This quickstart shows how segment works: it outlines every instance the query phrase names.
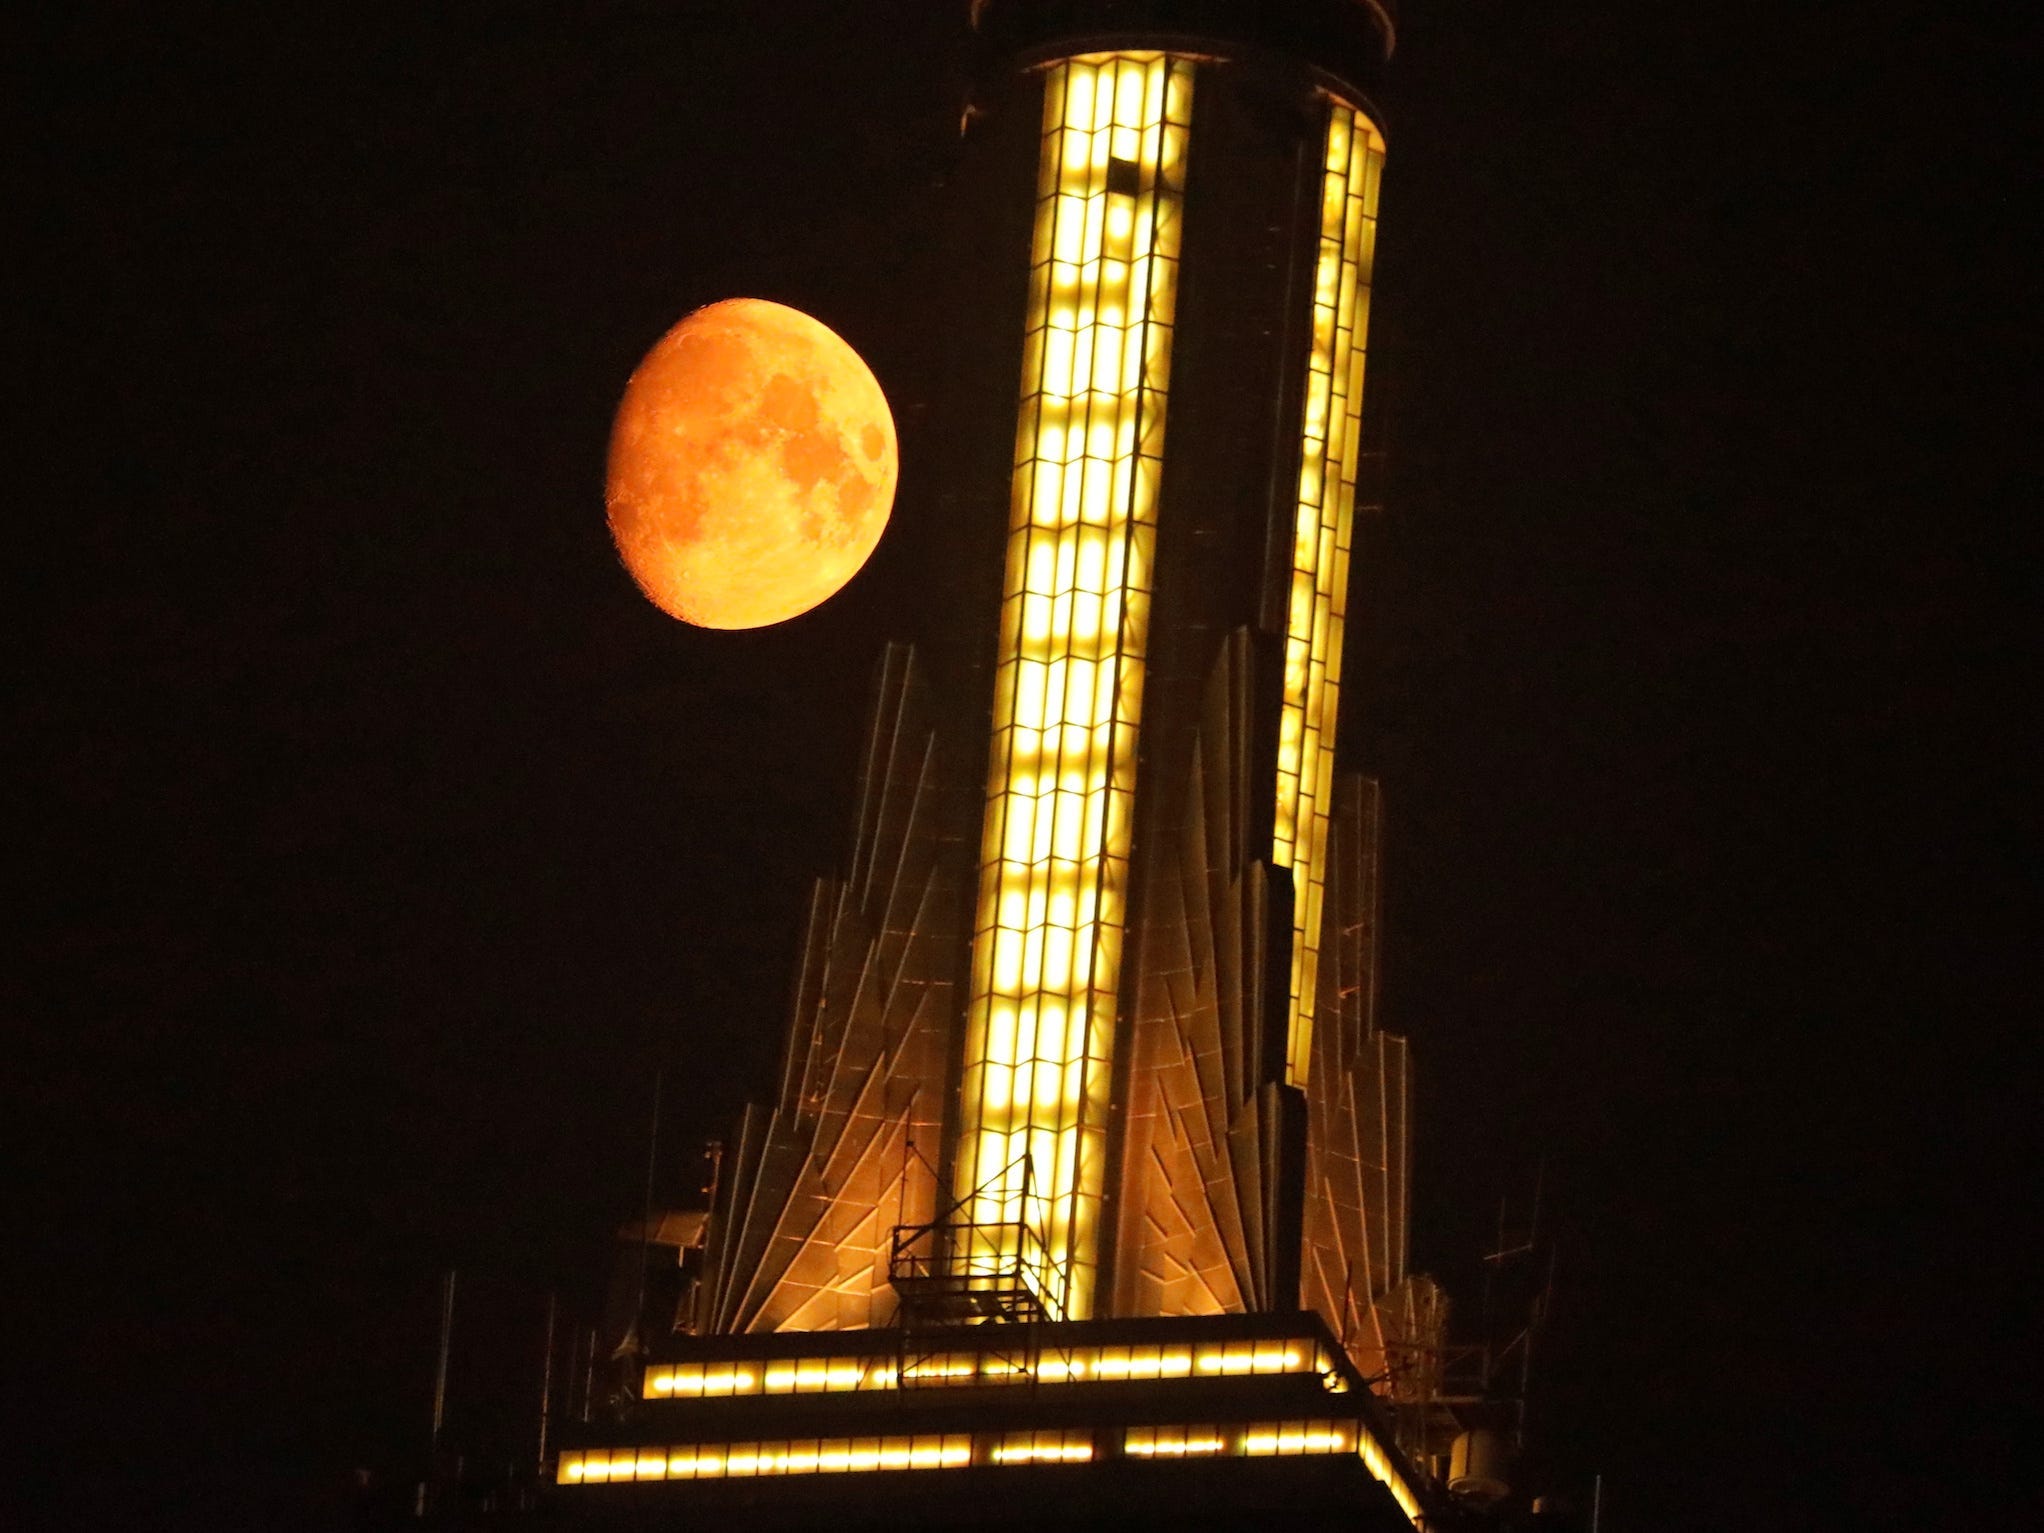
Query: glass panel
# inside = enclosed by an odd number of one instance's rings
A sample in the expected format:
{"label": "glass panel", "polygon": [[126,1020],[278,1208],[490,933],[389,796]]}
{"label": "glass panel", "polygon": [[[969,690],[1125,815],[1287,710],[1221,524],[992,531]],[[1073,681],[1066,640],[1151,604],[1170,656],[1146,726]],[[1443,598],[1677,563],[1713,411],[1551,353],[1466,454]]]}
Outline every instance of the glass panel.
{"label": "glass panel", "polygon": [[965,1095],[957,1193],[984,1239],[973,1271],[1060,1319],[1088,1315],[1104,1179],[1105,1098],[1121,955],[1121,880],[1105,876],[1107,864],[1128,857],[1128,816],[1100,813],[1101,789],[1132,773],[1148,604],[1128,599],[1146,588],[1148,560],[1129,551],[1152,528],[1177,271],[1170,257],[1184,175],[1183,114],[1190,109],[1191,62],[1151,53],[1067,59],[1046,75],[1044,130],[1006,588],[1021,598],[1004,615],[982,855],[994,924],[976,936],[964,1064],[975,1090]]}
{"label": "glass panel", "polygon": [[1356,481],[1360,463],[1361,383],[1369,295],[1368,254],[1373,246],[1382,139],[1367,118],[1339,102],[1331,108],[1323,160],[1322,219],[1301,436],[1301,466],[1280,737],[1273,862],[1292,870],[1295,892],[1286,1080],[1303,1087],[1308,1079],[1318,982],[1327,831]]}

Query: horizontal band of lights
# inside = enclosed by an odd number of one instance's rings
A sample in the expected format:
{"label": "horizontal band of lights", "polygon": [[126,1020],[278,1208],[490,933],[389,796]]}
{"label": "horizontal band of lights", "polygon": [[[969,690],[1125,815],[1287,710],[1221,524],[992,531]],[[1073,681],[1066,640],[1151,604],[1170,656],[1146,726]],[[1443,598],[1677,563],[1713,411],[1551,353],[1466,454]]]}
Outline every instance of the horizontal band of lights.
{"label": "horizontal band of lights", "polygon": [[1360,444],[1365,354],[1383,140],[1367,118],[1336,102],[1328,123],[1290,594],[1289,598],[1273,861],[1293,873],[1295,901],[1286,1080],[1300,1087],[1307,1081],[1318,983],[1328,817],[1333,785],[1335,734]]}
{"label": "horizontal band of lights", "polygon": [[1087,1462],[1094,1458],[1093,1436],[1089,1431],[1067,1429],[1009,1433],[991,1450],[990,1461],[997,1464],[1060,1463]]}
{"label": "horizontal band of lights", "polygon": [[643,1399],[683,1400],[737,1396],[856,1392],[933,1385],[1062,1384],[1317,1373],[1329,1392],[1344,1392],[1348,1386],[1324,1347],[1311,1340],[1265,1340],[1202,1344],[1113,1345],[1039,1349],[1032,1355],[1007,1346],[906,1357],[899,1354],[775,1361],[663,1364],[648,1367],[643,1378]]}
{"label": "horizontal band of lights", "polygon": [[[563,1486],[689,1481],[817,1474],[953,1469],[986,1464],[1008,1466],[1087,1463],[1102,1455],[1092,1430],[1048,1429],[989,1434],[941,1433],[787,1439],[563,1451],[559,1458],[555,1482]],[[1354,1420],[1308,1419],[1271,1422],[1144,1425],[1125,1428],[1119,1444],[1122,1457],[1166,1461],[1198,1458],[1324,1456],[1357,1452],[1373,1476],[1384,1482],[1415,1524],[1422,1513],[1419,1501],[1377,1441]]]}
{"label": "horizontal band of lights", "polygon": [[555,1480],[563,1485],[692,1480],[895,1470],[921,1470],[963,1467],[974,1460],[972,1434],[915,1434],[879,1437],[826,1438],[570,1451],[561,1454]]}
{"label": "horizontal band of lights", "polygon": [[1088,1462],[1094,1457],[1093,1435],[1085,1430],[1016,1431],[976,1441],[972,1434],[905,1434],[893,1436],[795,1439],[565,1451],[560,1457],[555,1482],[565,1485],[653,1482],[857,1472],[958,1468],[977,1463],[1008,1465]]}
{"label": "horizontal band of lights", "polygon": [[1095,1276],[1140,706],[1144,670],[1193,67],[1183,59],[1143,53],[1064,60],[1048,71],[1030,291],[961,1098],[961,1134],[954,1188],[965,1213],[952,1253],[955,1274],[989,1287],[1020,1283],[1053,1320],[1087,1317]]}
{"label": "horizontal band of lights", "polygon": [[1125,1434],[1123,1450],[1127,1456],[1147,1458],[1322,1455],[1350,1452],[1364,1435],[1354,1421],[1321,1419],[1240,1425],[1149,1426],[1130,1428]]}

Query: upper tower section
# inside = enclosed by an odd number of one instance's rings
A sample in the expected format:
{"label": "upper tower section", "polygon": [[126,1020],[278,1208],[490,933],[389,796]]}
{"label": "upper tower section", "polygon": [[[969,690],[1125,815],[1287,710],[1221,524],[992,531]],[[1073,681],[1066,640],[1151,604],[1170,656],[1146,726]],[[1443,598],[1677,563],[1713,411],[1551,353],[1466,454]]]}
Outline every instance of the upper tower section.
{"label": "upper tower section", "polygon": [[1283,56],[1305,64],[1336,92],[1382,121],[1375,107],[1397,32],[1394,0],[974,0],[974,27],[994,52],[1023,65],[1075,54],[1154,48],[1182,54],[1239,58],[1256,54]]}

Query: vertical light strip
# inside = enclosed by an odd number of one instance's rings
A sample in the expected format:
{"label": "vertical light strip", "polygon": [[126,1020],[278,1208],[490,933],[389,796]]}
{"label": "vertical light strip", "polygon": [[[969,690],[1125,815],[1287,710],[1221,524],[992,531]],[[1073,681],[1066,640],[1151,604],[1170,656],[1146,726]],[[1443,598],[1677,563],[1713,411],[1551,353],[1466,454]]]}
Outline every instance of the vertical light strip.
{"label": "vertical light strip", "polygon": [[1287,1080],[1303,1087],[1308,1075],[1318,981],[1329,813],[1333,784],[1335,734],[1360,438],[1366,334],[1384,142],[1370,120],[1337,102],[1331,108],[1324,163],[1321,225],[1302,436],[1301,468],[1288,615],[1273,862],[1292,870],[1295,894]]}
{"label": "vertical light strip", "polygon": [[1032,268],[966,1043],[956,1187],[967,1214],[954,1257],[976,1281],[1016,1272],[1053,1318],[1088,1316],[1095,1278],[1136,759],[1193,73],[1190,62],[1153,53],[1064,60],[1048,72]]}

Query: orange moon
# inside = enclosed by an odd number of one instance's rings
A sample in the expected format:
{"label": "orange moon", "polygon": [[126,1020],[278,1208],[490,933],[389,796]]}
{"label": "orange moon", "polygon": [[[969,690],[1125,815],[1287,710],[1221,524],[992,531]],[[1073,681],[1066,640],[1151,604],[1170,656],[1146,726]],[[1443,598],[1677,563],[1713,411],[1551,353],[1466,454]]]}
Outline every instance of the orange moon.
{"label": "orange moon", "polygon": [[663,611],[690,624],[717,629],[761,628],[797,616],[831,597],[863,567],[889,520],[898,474],[897,434],[883,390],[857,353],[824,324],[796,310],[763,300],[732,298],[688,314],[653,347],[632,374],[618,408],[610,438],[606,493],[609,526],[621,559],[647,597]]}

